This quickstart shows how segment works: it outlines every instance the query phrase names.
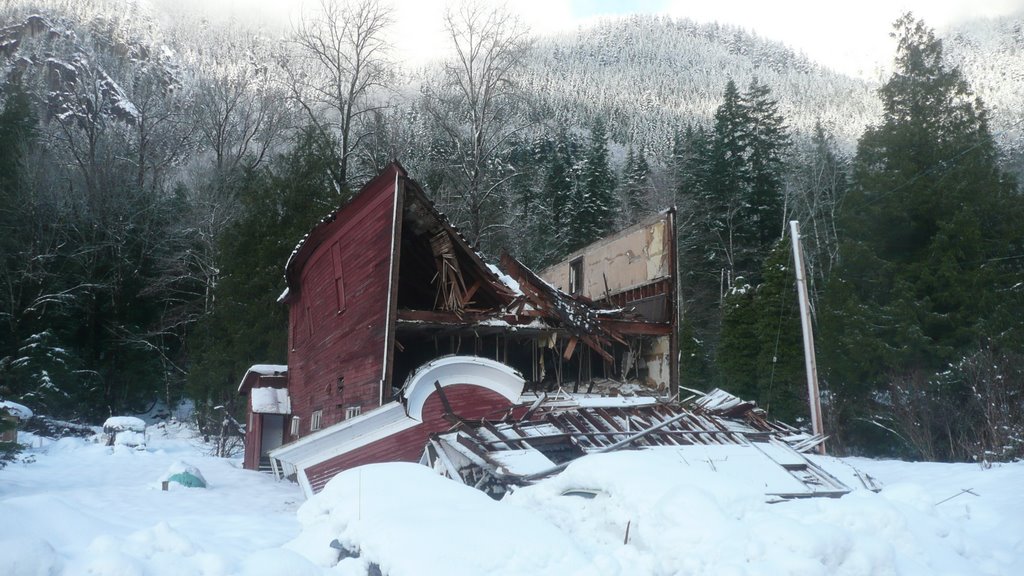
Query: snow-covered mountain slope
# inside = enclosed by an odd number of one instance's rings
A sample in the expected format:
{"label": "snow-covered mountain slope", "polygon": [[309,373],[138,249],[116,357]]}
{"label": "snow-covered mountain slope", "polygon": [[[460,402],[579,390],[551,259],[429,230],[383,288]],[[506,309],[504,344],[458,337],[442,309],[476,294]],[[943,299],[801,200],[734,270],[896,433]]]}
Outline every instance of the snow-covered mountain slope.
{"label": "snow-covered mountain slope", "polygon": [[[297,484],[274,481],[269,475],[240,469],[239,461],[210,457],[185,426],[149,427],[146,448],[109,447],[76,437],[54,441],[23,434],[21,440],[32,445],[0,474],[0,573],[6,576],[50,575],[225,576],[365,574],[373,563],[387,576],[585,574],[603,576],[638,576],[706,574],[903,575],[948,574],[1010,575],[1024,573],[1024,498],[1020,491],[1024,462],[983,468],[976,465],[847,460],[883,484],[879,494],[861,488],[839,499],[824,498],[767,503],[756,476],[730,474],[717,462],[681,458],[671,449],[591,455],[577,460],[562,474],[496,501],[414,464],[381,464],[351,470],[332,480],[323,493],[303,504]],[[209,488],[189,488],[173,483],[163,492],[160,481],[184,462],[200,470]],[[360,556],[341,560],[341,547]],[[821,466],[844,466],[832,459]]]}
{"label": "snow-covered mountain slope", "polygon": [[[583,130],[599,115],[607,121],[612,139],[621,144],[635,142],[659,151],[667,151],[673,132],[689,123],[709,124],[729,78],[743,91],[754,79],[770,87],[790,127],[798,134],[808,134],[818,120],[835,134],[840,145],[850,151],[865,127],[878,120],[881,110],[875,84],[836,73],[779,42],[767,40],[739,27],[656,16],[632,16],[607,20],[571,33],[538,38],[525,64],[521,81],[542,123]],[[177,14],[170,18],[172,2],[97,0],[82,4],[45,0],[36,3],[14,2],[3,16],[0,26],[23,25],[30,6],[41,5],[44,18],[57,23],[51,30],[74,41],[71,48],[50,47],[48,57],[78,67],[75,55],[86,45],[107,44],[110,54],[131,60],[150,59],[167,69],[168,82],[189,77],[187,67],[205,60],[226,61],[233,55],[242,61],[252,55],[237,49],[231,35],[240,33],[237,26],[219,28],[199,15]],[[1024,17],[1023,13],[995,20],[979,19],[944,33],[949,61],[962,67],[971,85],[991,108],[997,140],[1015,154],[1023,147],[1020,111],[1024,102]],[[115,62],[89,62],[118,81]],[[11,65],[18,57],[0,37],[0,54]],[[414,75],[421,81],[439,76],[430,71]],[[405,97],[415,97],[419,90],[409,89]]]}
{"label": "snow-covered mountain slope", "polygon": [[524,85],[557,120],[568,125],[586,125],[595,114],[608,119],[612,138],[620,142],[633,140],[657,148],[667,147],[673,131],[689,123],[709,124],[729,78],[743,91],[754,79],[770,87],[783,115],[796,131],[809,133],[817,120],[835,132],[841,141],[850,145],[881,110],[873,85],[828,70],[779,43],[763,39],[736,27],[653,16],[637,16],[608,21],[572,34],[547,38],[537,42],[534,56],[528,59]]}
{"label": "snow-covered mountain slope", "polygon": [[997,141],[1020,173],[1024,173],[1024,10],[1016,14],[1000,18],[975,20],[943,33],[947,59],[952,63],[960,66],[976,94],[982,98],[992,115],[992,130]]}
{"label": "snow-covered mountain slope", "polygon": [[129,92],[144,90],[140,85],[148,81],[156,91],[172,90],[181,83],[173,51],[161,42],[148,18],[134,10],[112,17],[78,11],[49,11],[45,13],[26,13],[14,11],[2,15],[7,19],[0,21],[0,77],[17,81],[26,89],[45,100],[46,120],[54,118],[83,126],[91,122],[102,122],[109,118],[131,124],[139,121],[139,112]]}

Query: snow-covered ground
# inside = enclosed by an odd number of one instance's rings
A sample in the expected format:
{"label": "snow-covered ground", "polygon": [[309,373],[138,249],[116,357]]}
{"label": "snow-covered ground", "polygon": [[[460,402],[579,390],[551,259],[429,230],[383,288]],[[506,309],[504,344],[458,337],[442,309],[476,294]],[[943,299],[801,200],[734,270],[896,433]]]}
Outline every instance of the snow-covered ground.
{"label": "snow-covered ground", "polygon": [[[593,455],[579,460],[558,477],[514,493],[499,502],[412,464],[381,464],[348,471],[331,482],[323,493],[304,504],[298,486],[240,469],[240,462],[209,457],[186,429],[149,427],[145,449],[113,448],[76,438],[52,442],[29,436],[34,446],[23,454],[29,463],[14,462],[0,472],[0,576],[44,575],[167,576],[365,574],[376,563],[384,575],[549,575],[791,574],[798,575],[955,574],[1024,575],[1024,462],[985,468],[973,465],[918,464],[855,459],[847,460],[885,485],[880,494],[861,489],[840,499],[816,499],[768,504],[754,478],[726,476],[709,461],[707,467],[684,465],[672,449]],[[210,487],[186,488],[172,482],[163,492],[160,480],[184,464],[196,467]],[[570,493],[591,490],[592,499]]]}

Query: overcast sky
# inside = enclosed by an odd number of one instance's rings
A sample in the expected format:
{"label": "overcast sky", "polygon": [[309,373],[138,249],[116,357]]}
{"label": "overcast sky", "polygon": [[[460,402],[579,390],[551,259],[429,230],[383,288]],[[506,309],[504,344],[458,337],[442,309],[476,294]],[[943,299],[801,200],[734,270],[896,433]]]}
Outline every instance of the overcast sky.
{"label": "overcast sky", "polygon": [[[1024,22],[1024,0],[631,0],[510,0],[505,4],[525,21],[533,32],[543,34],[575,29],[598,19],[635,13],[662,14],[689,18],[699,22],[717,21],[741,26],[766,38],[781,41],[815,60],[847,74],[876,79],[879,65],[888,66],[894,54],[894,44],[888,36],[893,22],[908,9],[938,31],[971,18],[1019,14]],[[448,0],[390,0],[396,9],[396,23],[393,30],[397,56],[415,65],[442,54],[446,46],[442,30],[441,15]],[[193,4],[199,9],[215,10],[222,16],[261,12],[277,23],[284,23],[296,13],[296,6],[315,6],[319,0],[161,0],[179,6]]]}

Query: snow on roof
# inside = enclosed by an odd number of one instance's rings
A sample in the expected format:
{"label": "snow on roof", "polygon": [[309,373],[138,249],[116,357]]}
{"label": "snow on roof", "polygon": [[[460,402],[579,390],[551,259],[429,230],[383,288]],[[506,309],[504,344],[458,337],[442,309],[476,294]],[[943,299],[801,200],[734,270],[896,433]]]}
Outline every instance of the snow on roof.
{"label": "snow on roof", "polygon": [[554,467],[555,463],[538,450],[534,449],[519,449],[499,452],[489,455],[494,460],[500,464],[505,473],[526,476],[543,472]]}
{"label": "snow on roof", "polygon": [[290,398],[287,389],[264,387],[253,388],[250,392],[253,413],[274,414],[291,414]]}
{"label": "snow on roof", "polygon": [[287,365],[261,364],[251,365],[247,372],[252,372],[264,376],[285,375],[288,369]]}
{"label": "snow on roof", "polygon": [[10,401],[0,400],[0,409],[5,411],[9,414],[21,420],[27,420],[33,417],[33,411],[23,405]]}
{"label": "snow on roof", "polygon": [[738,407],[751,404],[723,390],[716,388],[696,400],[695,404],[706,410],[711,411],[726,412]]}
{"label": "snow on roof", "polygon": [[145,432],[146,424],[142,419],[131,416],[115,416],[107,419],[103,424],[104,431],[111,432],[131,431],[138,432]]}
{"label": "snow on roof", "polygon": [[663,401],[659,398],[647,396],[607,396],[588,394],[569,394],[569,397],[563,401],[567,405],[571,405],[589,408],[601,408],[622,407],[643,406],[654,405]]}
{"label": "snow on roof", "polygon": [[260,379],[264,377],[286,377],[288,369],[287,365],[265,364],[255,364],[250,367],[244,375],[237,389],[240,394],[257,385]]}
{"label": "snow on roof", "polygon": [[517,296],[522,296],[523,294],[519,282],[507,274],[502,271],[495,265],[488,263],[487,266],[490,271],[507,287]]}

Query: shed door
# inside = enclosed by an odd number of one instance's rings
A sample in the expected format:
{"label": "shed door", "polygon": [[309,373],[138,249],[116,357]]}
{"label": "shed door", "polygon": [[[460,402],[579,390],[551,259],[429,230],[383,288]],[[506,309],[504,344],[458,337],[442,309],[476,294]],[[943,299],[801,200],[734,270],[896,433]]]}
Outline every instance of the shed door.
{"label": "shed door", "polygon": [[285,416],[278,414],[262,414],[263,421],[262,428],[260,450],[260,456],[266,456],[268,452],[282,445],[283,441]]}

